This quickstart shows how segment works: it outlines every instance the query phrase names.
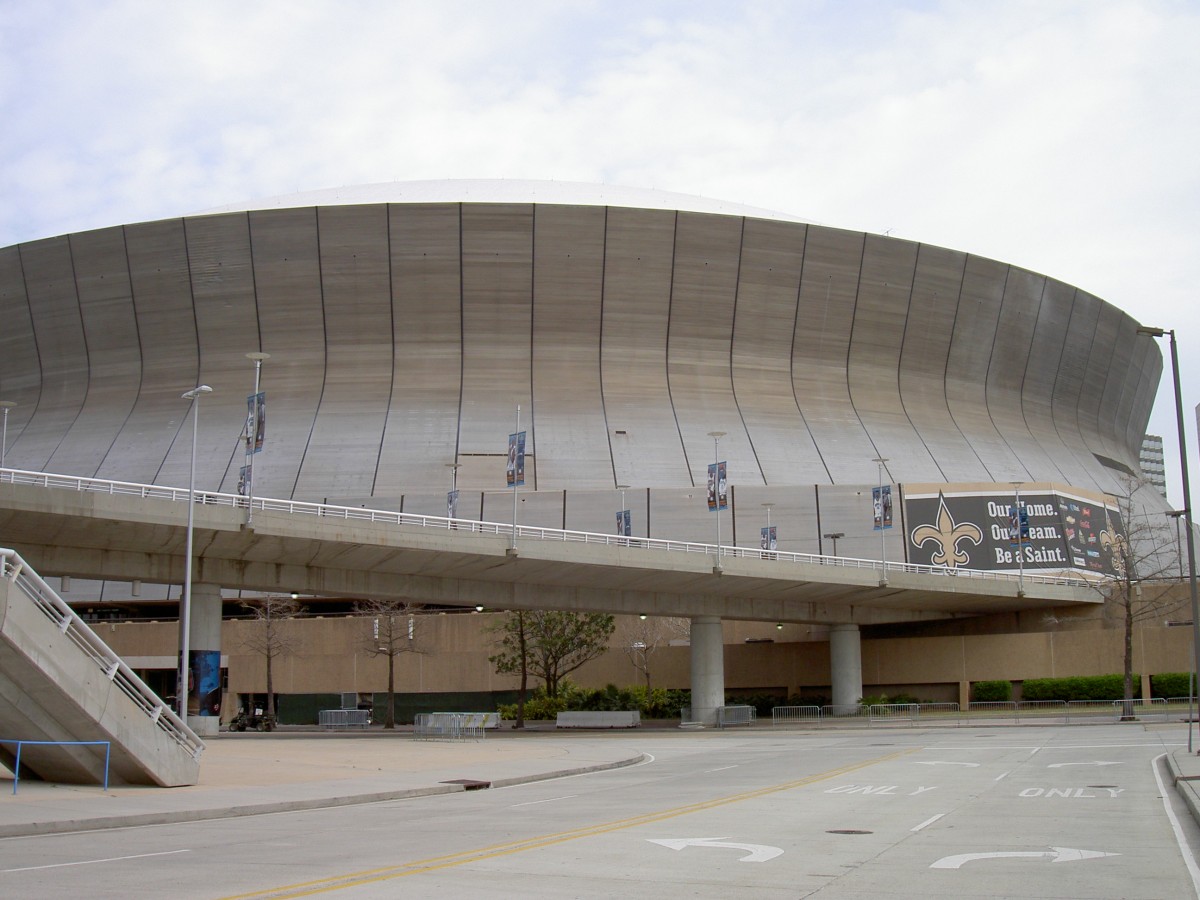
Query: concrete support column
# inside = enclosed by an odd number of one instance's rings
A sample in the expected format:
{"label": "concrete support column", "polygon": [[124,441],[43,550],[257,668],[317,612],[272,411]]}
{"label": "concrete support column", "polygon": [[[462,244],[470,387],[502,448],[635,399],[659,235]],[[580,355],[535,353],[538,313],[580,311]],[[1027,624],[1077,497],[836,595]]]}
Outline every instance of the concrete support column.
{"label": "concrete support column", "polygon": [[210,584],[193,584],[191,591],[189,651],[189,687],[187,724],[200,736],[215,735],[219,731],[222,696],[220,631],[222,620],[222,598],[220,585]]}
{"label": "concrete support column", "polygon": [[849,624],[830,625],[830,655],[832,700],[833,706],[857,706],[862,697],[862,677],[860,632],[857,625]]}
{"label": "concrete support column", "polygon": [[716,724],[716,709],[724,705],[723,629],[721,619],[716,616],[696,616],[691,619],[690,651],[691,698],[693,720],[709,725]]}

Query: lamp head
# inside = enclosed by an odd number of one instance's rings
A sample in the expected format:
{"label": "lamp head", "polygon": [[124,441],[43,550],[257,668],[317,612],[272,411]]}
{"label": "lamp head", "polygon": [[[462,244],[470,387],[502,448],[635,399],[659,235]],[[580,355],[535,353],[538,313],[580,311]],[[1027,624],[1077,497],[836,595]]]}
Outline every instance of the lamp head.
{"label": "lamp head", "polygon": [[1154,337],[1161,337],[1168,333],[1166,330],[1162,328],[1151,327],[1147,326],[1141,326],[1136,329],[1136,333],[1139,335],[1144,335]]}
{"label": "lamp head", "polygon": [[197,399],[200,395],[213,392],[213,387],[203,384],[193,389],[186,392],[181,395],[182,399],[186,399],[193,400]]}

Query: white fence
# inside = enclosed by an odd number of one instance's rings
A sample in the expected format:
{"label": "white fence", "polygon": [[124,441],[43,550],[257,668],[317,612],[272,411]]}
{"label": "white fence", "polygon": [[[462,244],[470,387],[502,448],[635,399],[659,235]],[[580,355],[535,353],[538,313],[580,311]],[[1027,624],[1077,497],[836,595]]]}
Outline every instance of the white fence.
{"label": "white fence", "polygon": [[1188,714],[1189,698],[1153,698],[1149,700],[1047,701],[1014,701],[971,703],[965,711],[956,703],[887,704],[828,706],[776,706],[772,713],[772,727],[854,726],[875,727],[890,725],[967,725],[992,722],[1060,724],[1079,724],[1128,720],[1147,721],[1184,720]]}
{"label": "white fence", "polygon": [[416,714],[414,725],[413,737],[420,740],[443,740],[460,741],[485,739],[488,716],[495,714],[481,713],[454,713],[436,712]]}
{"label": "white fence", "polygon": [[370,723],[369,711],[364,709],[332,709],[319,711],[319,726],[329,729],[338,728],[367,728]]}

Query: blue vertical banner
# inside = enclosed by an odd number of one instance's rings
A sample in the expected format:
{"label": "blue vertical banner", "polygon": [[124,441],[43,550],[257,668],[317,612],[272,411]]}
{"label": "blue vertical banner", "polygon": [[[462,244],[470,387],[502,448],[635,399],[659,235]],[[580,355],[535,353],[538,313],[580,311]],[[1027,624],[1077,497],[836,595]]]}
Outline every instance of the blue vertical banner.
{"label": "blue vertical banner", "polygon": [[709,511],[727,510],[727,463],[723,461],[708,465],[708,483],[707,487],[708,507]]}
{"label": "blue vertical banner", "polygon": [[1008,533],[1010,546],[1015,547],[1019,544],[1023,545],[1030,543],[1030,538],[1028,508],[1024,505],[1019,507],[1009,505],[1009,524]]}
{"label": "blue vertical banner", "polygon": [[257,453],[262,451],[265,438],[265,391],[247,396],[247,414],[246,437],[250,452]]}
{"label": "blue vertical banner", "polygon": [[239,479],[237,487],[237,492],[239,496],[246,496],[252,476],[252,465],[240,466]]}
{"label": "blue vertical banner", "polygon": [[509,435],[508,458],[506,469],[506,482],[509,487],[524,485],[524,477],[526,432],[522,431]]}
{"label": "blue vertical banner", "polygon": [[456,489],[447,493],[447,514],[448,518],[457,518],[457,511],[459,496],[459,491]]}
{"label": "blue vertical banner", "polygon": [[776,526],[764,527],[761,528],[760,545],[760,549],[771,551],[777,550],[777,537]]}
{"label": "blue vertical banner", "polygon": [[889,529],[893,527],[892,514],[892,485],[872,488],[874,525],[873,530]]}
{"label": "blue vertical banner", "polygon": [[627,537],[631,536],[631,511],[628,509],[616,512],[617,535]]}

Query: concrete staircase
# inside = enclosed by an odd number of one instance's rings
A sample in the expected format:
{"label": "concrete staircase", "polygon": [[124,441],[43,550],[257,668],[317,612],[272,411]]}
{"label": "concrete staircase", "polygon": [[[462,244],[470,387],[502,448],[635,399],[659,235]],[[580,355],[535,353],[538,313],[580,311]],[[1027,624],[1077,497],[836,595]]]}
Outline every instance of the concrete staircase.
{"label": "concrete staircase", "polygon": [[[129,669],[14,550],[0,549],[0,762],[14,768],[17,742],[111,742],[109,782],[113,784],[193,785],[198,779],[202,741]],[[21,778],[33,775],[47,781],[69,783],[101,783],[104,779],[105,747],[26,744],[21,747]]]}

